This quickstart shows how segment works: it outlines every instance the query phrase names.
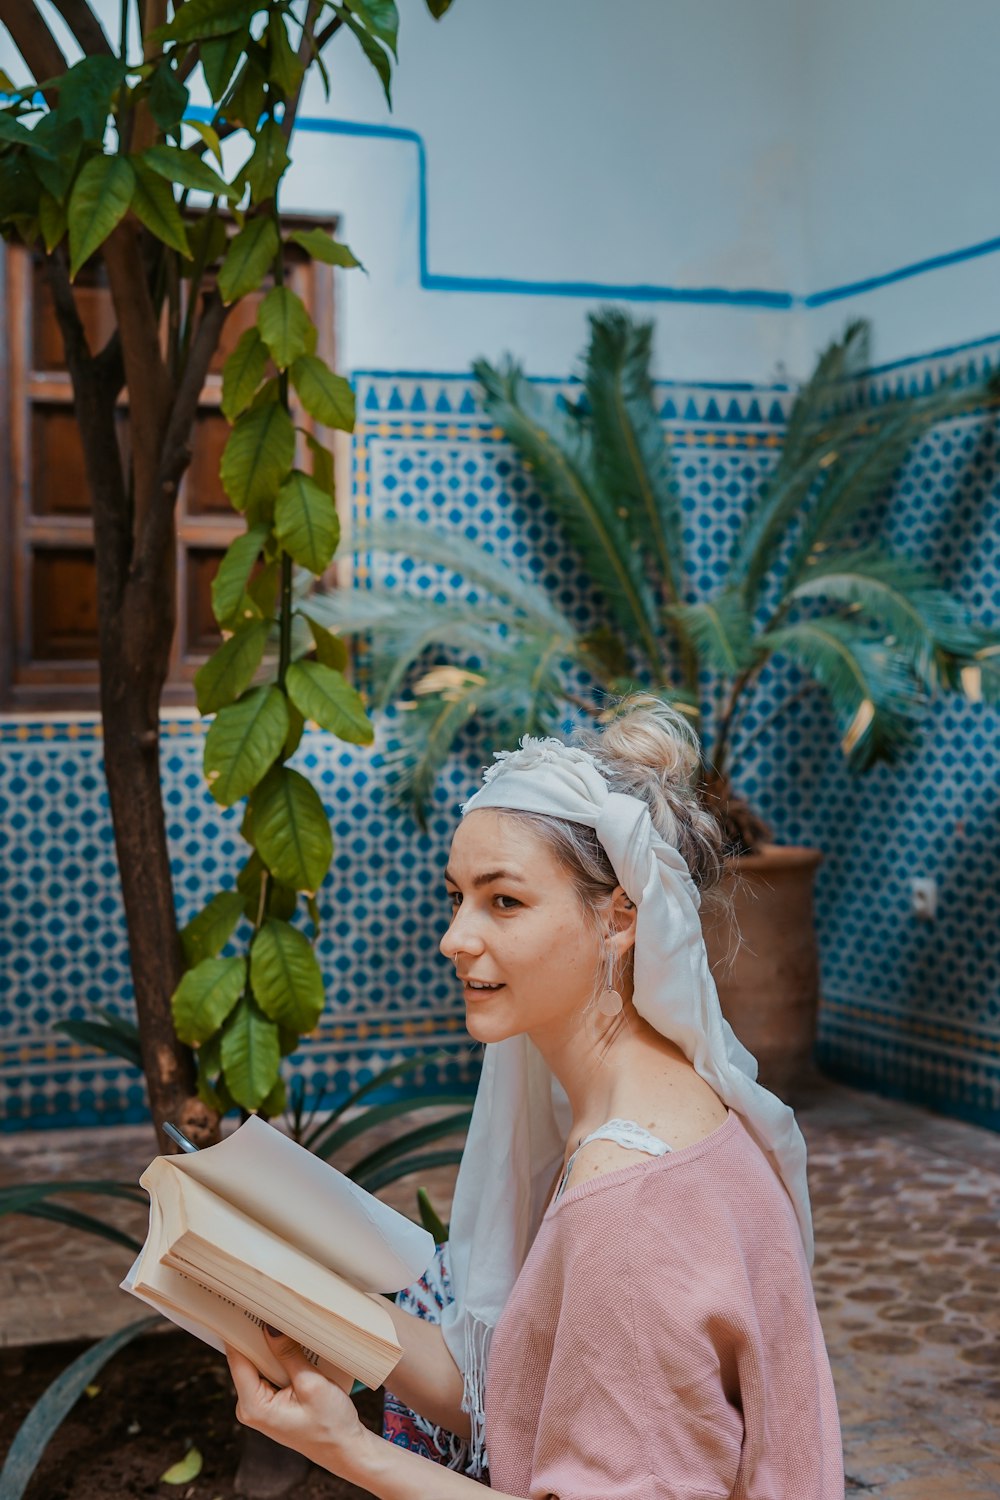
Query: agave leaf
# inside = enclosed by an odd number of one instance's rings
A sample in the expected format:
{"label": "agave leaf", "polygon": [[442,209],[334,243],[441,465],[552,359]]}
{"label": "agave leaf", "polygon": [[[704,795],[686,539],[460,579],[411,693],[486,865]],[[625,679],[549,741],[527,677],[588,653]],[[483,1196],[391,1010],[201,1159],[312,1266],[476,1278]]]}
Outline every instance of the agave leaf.
{"label": "agave leaf", "polygon": [[655,668],[661,658],[655,602],[644,571],[643,553],[634,545],[599,472],[590,427],[544,402],[516,365],[509,361],[496,368],[481,360],[472,368],[484,391],[484,407],[531,466],[539,486],[580,553],[587,572],[602,595],[605,607]]}
{"label": "agave leaf", "polygon": [[879,761],[894,763],[900,752],[914,743],[916,722],[923,703],[917,685],[899,655],[881,638],[872,638],[860,625],[835,617],[822,617],[799,622],[771,632],[760,638],[765,646],[796,661],[826,690],[841,731],[841,747],[853,772],[864,770]]}
{"label": "agave leaf", "polygon": [[310,1147],[314,1154],[327,1159],[359,1136],[364,1134],[376,1126],[411,1112],[416,1108],[427,1108],[469,1104],[468,1094],[435,1094],[418,1097],[400,1097],[380,1106],[372,1106],[364,1110],[345,1123],[328,1122],[322,1131],[317,1133]]}
{"label": "agave leaf", "polygon": [[360,1171],[356,1168],[347,1174],[367,1191],[375,1193],[391,1183],[418,1172],[423,1173],[442,1167],[459,1165],[462,1157],[462,1149],[457,1146],[433,1152],[420,1153],[391,1161],[378,1168]]}
{"label": "agave leaf", "polygon": [[659,578],[669,598],[676,603],[682,596],[683,552],[679,494],[662,425],[654,405],[650,370],[653,322],[635,323],[619,309],[606,309],[590,317],[591,337],[586,358],[584,384],[593,424],[596,457],[606,489],[613,497],[632,542],[653,553]]}
{"label": "agave leaf", "polygon": [[724,590],[708,600],[688,605],[673,606],[667,610],[668,616],[681,622],[687,635],[704,661],[715,671],[731,678],[752,665],[761,652],[754,632],[753,621],[747,612],[739,590]]}
{"label": "agave leaf", "polygon": [[15,1435],[0,1474],[0,1492],[6,1500],[21,1500],[40,1459],[59,1425],[110,1358],[135,1337],[149,1330],[160,1321],[159,1315],[144,1317],[93,1345],[76,1358],[48,1387],[31,1409]]}
{"label": "agave leaf", "polygon": [[803,578],[787,597],[793,601],[820,599],[838,603],[860,613],[883,628],[925,686],[932,688],[941,684],[937,657],[941,651],[962,658],[973,655],[979,641],[962,602],[939,585],[930,570],[908,559],[891,556],[875,548],[848,553],[824,554],[809,566]]}
{"label": "agave leaf", "polygon": [[455,1114],[447,1116],[414,1129],[402,1136],[379,1147],[354,1164],[347,1175],[361,1185],[367,1186],[367,1179],[370,1175],[429,1143],[456,1132],[466,1132],[473,1112],[470,1107]]}
{"label": "agave leaf", "polygon": [[79,1044],[91,1047],[110,1055],[118,1056],[138,1066],[142,1067],[142,1058],[137,1034],[133,1036],[123,1035],[119,1029],[106,1021],[91,1021],[84,1019],[71,1019],[55,1023],[53,1030],[66,1035]]}
{"label": "agave leaf", "polygon": [[385,1068],[352,1091],[317,1125],[312,1127],[302,1140],[302,1144],[311,1150],[335,1121],[341,1118],[348,1110],[356,1108],[362,1099],[409,1073],[426,1066],[430,1063],[447,1061],[447,1053],[438,1053],[414,1056]]}

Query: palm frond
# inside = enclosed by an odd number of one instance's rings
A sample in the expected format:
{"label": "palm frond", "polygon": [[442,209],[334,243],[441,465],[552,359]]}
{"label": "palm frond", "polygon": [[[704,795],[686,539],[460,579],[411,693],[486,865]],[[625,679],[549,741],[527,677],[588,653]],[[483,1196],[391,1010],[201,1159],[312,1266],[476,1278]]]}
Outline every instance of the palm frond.
{"label": "palm frond", "polygon": [[667,611],[668,617],[678,620],[706,665],[728,677],[735,677],[757,659],[760,649],[752,621],[738,590],[723,590],[709,600],[687,605],[674,606]]}
{"label": "palm frond", "polygon": [[545,640],[534,635],[511,643],[509,653],[495,656],[483,672],[475,673],[449,667],[447,677],[422,681],[429,691],[418,695],[413,707],[403,706],[384,756],[388,785],[395,801],[410,809],[422,827],[426,825],[426,811],[436,779],[453,750],[459,735],[476,715],[488,724],[494,740],[513,744],[523,734],[551,734],[557,731],[566,706],[563,664],[572,657],[575,644],[558,635]]}
{"label": "palm frond", "polygon": [[580,555],[589,576],[603,596],[606,607],[625,634],[644,653],[651,664],[659,664],[661,653],[657,630],[656,603],[645,574],[642,552],[634,547],[596,464],[590,426],[559,410],[555,403],[545,403],[511,360],[495,368],[481,360],[472,367],[482,387],[485,409],[530,465],[542,491]]}
{"label": "palm frond", "polygon": [[653,323],[635,323],[620,309],[604,309],[590,318],[591,334],[583,380],[592,419],[596,460],[605,486],[618,507],[631,541],[649,553],[668,597],[673,603],[682,599],[683,557],[680,497],[663,428],[656,410],[650,369]]}
{"label": "palm frond", "polygon": [[961,655],[955,654],[939,653],[938,662],[942,686],[949,690],[962,693],[969,702],[1000,706],[1000,634],[974,624],[971,629],[976,643],[972,650]]}
{"label": "palm frond", "polygon": [[915,743],[915,728],[923,703],[917,685],[899,654],[880,637],[873,638],[858,625],[837,617],[822,617],[799,622],[768,633],[760,639],[764,646],[797,662],[826,690],[841,731],[841,748],[852,771],[863,771],[880,760],[892,764],[903,750]]}
{"label": "palm frond", "polygon": [[829,464],[814,500],[806,511],[784,578],[786,587],[798,583],[815,548],[837,541],[858,516],[886,491],[915,441],[937,422],[966,413],[982,403],[986,391],[983,385],[961,388],[951,381],[927,396],[896,401],[872,412],[869,423],[863,428],[855,443],[838,456],[838,461]]}
{"label": "palm frond", "polygon": [[843,337],[828,344],[809,380],[799,391],[792,406],[778,460],[771,474],[764,480],[751,508],[746,514],[733,548],[726,587],[741,586],[749,608],[789,524],[798,514],[822,469],[832,462],[841,448],[861,426],[870,421],[869,412],[836,412],[836,401],[843,393],[845,380],[861,371],[868,359],[868,324],[860,322],[849,325]]}
{"label": "palm frond", "polygon": [[401,554],[414,560],[439,566],[459,575],[466,582],[484,590],[494,599],[508,606],[543,629],[566,630],[568,622],[544,586],[521,569],[516,569],[478,543],[456,532],[448,533],[434,527],[406,520],[370,521],[357,528],[342,541],[337,555],[370,553]]}
{"label": "palm frond", "polygon": [[892,556],[874,547],[852,552],[822,555],[808,566],[804,576],[786,598],[793,603],[822,598],[845,606],[883,628],[892,647],[904,655],[915,674],[929,690],[941,686],[940,653],[966,659],[976,651],[980,639],[962,602],[939,585],[929,569],[909,559]]}

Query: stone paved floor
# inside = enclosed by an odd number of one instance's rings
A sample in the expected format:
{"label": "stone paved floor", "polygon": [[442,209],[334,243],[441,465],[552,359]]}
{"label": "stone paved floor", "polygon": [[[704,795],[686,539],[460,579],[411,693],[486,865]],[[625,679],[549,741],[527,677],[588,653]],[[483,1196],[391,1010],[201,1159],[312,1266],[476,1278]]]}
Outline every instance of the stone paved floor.
{"label": "stone paved floor", "polygon": [[[1000,1136],[907,1106],[825,1084],[799,1113],[809,1144],[817,1245],[815,1284],[841,1408],[849,1500],[987,1500],[1000,1494]],[[116,1290],[129,1259],[129,1251],[40,1221],[0,1218],[0,1344],[14,1345],[102,1335],[135,1316],[136,1304]],[[51,1176],[136,1178],[152,1151],[151,1131],[140,1128],[0,1135],[0,1185]],[[444,1218],[450,1207],[451,1173],[439,1172],[424,1181]],[[413,1211],[413,1181],[397,1185],[391,1195],[396,1207]],[[124,1205],[118,1222],[141,1235],[145,1216]]]}

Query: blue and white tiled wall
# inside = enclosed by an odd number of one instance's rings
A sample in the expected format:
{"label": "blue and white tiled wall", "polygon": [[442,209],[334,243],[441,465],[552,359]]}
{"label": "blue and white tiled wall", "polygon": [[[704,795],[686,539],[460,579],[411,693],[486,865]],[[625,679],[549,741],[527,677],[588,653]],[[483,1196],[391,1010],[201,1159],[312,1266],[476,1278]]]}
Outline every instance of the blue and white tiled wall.
{"label": "blue and white tiled wall", "polygon": [[[900,767],[853,780],[845,772],[821,695],[798,697],[777,724],[763,722],[796,684],[793,674],[774,665],[742,725],[745,737],[760,731],[742,757],[741,788],[772,822],[779,840],[823,847],[816,898],[823,973],[820,1060],[840,1076],[1000,1127],[1000,814],[997,712],[955,699],[933,704],[921,748]],[[96,725],[53,721],[0,721],[0,1112],[7,1126],[109,1122],[142,1117],[143,1089],[135,1070],[81,1050],[51,1028],[94,1002],[129,1013],[132,993]],[[311,1091],[335,1095],[387,1064],[422,1051],[438,1058],[417,1081],[461,1085],[474,1079],[477,1056],[464,1034],[451,968],[436,951],[446,916],[440,877],[458,803],[470,792],[487,751],[472,744],[439,785],[426,835],[387,805],[377,754],[348,748],[313,730],[298,753],[321,789],[337,838],[334,868],[320,896],[324,923],[319,949],[329,1001],[321,1026],[295,1060]],[[461,531],[538,576],[583,623],[590,613],[586,585],[509,446],[479,412],[467,377],[375,373],[357,378],[359,421],[354,443],[354,503],[360,512],[405,514]],[[987,624],[1000,617],[1000,455],[994,426],[971,417],[939,427],[914,452],[890,499],[887,527],[893,545],[934,566]],[[682,482],[692,598],[713,588],[746,500],[776,455],[791,395],[782,387],[664,385],[659,391]],[[202,730],[177,717],[165,725],[163,769],[178,904],[183,921],[234,874],[239,855],[238,814],[219,810],[205,792],[200,769]],[[453,591],[459,580],[431,568],[380,562],[380,573],[401,588]],[[879,377],[876,386],[906,389],[936,379],[951,360],[912,363]],[[938,919],[924,926],[910,913],[910,880],[916,873],[937,879]],[[1000,350],[978,346],[976,360],[995,363]]]}

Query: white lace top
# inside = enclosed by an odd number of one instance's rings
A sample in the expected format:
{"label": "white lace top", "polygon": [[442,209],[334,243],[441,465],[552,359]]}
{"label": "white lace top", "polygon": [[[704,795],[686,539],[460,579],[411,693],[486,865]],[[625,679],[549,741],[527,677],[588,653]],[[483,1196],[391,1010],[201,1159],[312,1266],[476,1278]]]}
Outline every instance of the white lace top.
{"label": "white lace top", "polygon": [[564,1189],[579,1151],[588,1144],[599,1139],[607,1139],[628,1149],[642,1151],[656,1157],[662,1156],[672,1149],[668,1144],[633,1121],[614,1118],[586,1136],[569,1158],[552,1201],[558,1200]]}

